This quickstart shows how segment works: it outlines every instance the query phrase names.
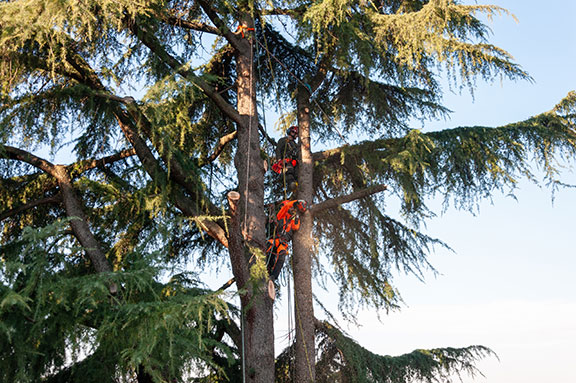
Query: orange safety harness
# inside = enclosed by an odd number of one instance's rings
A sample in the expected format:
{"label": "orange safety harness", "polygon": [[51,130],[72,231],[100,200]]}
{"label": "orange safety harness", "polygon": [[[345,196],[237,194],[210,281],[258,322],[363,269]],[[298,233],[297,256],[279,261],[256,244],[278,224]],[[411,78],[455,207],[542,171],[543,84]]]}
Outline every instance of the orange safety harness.
{"label": "orange safety harness", "polygon": [[272,170],[277,173],[280,174],[282,173],[282,169],[285,167],[284,163],[288,163],[292,165],[292,167],[296,167],[298,163],[298,161],[294,159],[286,158],[278,161],[272,165]]}
{"label": "orange safety harness", "polygon": [[281,207],[276,216],[277,227],[280,229],[272,238],[268,239],[268,247],[266,251],[268,255],[268,268],[273,280],[277,277],[288,253],[288,242],[295,231],[299,230],[301,223],[299,216],[295,213],[294,208],[301,212],[306,212],[306,202],[301,200],[286,200],[282,202]]}

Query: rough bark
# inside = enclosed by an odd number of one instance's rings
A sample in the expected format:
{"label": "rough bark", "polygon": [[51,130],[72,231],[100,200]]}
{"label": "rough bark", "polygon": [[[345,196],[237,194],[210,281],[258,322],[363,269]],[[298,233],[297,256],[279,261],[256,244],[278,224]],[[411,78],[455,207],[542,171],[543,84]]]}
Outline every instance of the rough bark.
{"label": "rough bark", "polygon": [[[315,338],[313,300],[312,291],[312,255],[313,247],[312,236],[313,216],[307,211],[301,219],[301,226],[293,241],[293,266],[295,291],[294,306],[296,329],[295,360],[295,381],[300,383],[315,382]],[[297,95],[298,120],[301,154],[298,177],[299,183],[298,198],[306,201],[310,207],[313,200],[313,162],[310,139],[310,106],[309,93],[301,87]]]}
{"label": "rough bark", "polygon": [[[234,240],[230,250],[234,274],[239,289],[243,289],[241,300],[243,316],[243,352],[244,356],[243,369],[246,382],[273,383],[275,367],[274,348],[273,304],[264,287],[267,281],[265,277],[255,281],[255,284],[245,282],[250,278],[247,274],[249,260],[253,255],[253,249],[265,250],[265,225],[266,219],[264,211],[264,167],[260,155],[258,120],[256,109],[255,78],[253,63],[253,48],[251,40],[247,37],[237,42],[236,59],[238,75],[237,83],[238,89],[238,112],[243,120],[243,124],[238,124],[238,146],[235,162],[239,179],[239,187],[240,199],[237,210],[238,214],[237,218],[241,227],[234,227],[236,237],[239,229],[244,242],[242,247]],[[245,14],[240,23],[244,29],[253,28],[253,20]],[[237,267],[240,263],[244,267]]]}

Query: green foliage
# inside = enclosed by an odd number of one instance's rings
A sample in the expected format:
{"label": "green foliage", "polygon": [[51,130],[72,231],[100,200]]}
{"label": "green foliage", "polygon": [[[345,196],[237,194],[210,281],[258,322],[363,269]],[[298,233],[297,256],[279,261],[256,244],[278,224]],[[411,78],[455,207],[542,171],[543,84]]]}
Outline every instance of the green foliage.
{"label": "green foliage", "polygon": [[[337,197],[377,184],[387,184],[390,192],[316,214],[314,232],[317,242],[316,274],[322,282],[334,280],[340,290],[340,307],[348,317],[361,307],[396,308],[402,300],[392,281],[398,271],[421,276],[424,270],[434,270],[426,258],[435,247],[448,245],[421,232],[422,223],[435,214],[426,207],[429,199],[442,196],[446,205],[473,210],[495,191],[512,192],[520,176],[537,181],[532,166],[538,166],[551,186],[560,187],[561,160],[575,157],[576,94],[572,92],[553,111],[498,128],[474,127],[428,132],[409,129],[411,120],[443,117],[449,112],[441,103],[440,74],[450,79],[453,86],[473,89],[476,80],[531,79],[505,51],[488,43],[489,30],[477,16],[489,17],[509,13],[497,6],[463,5],[454,0],[366,1],[353,0],[209,1],[222,26],[195,1],[83,1],[21,0],[0,3],[0,382],[131,381],[138,375],[157,381],[182,381],[188,372],[202,381],[239,380],[239,345],[234,320],[238,313],[219,297],[199,287],[200,276],[180,272],[194,267],[201,272],[211,269],[229,271],[224,248],[201,230],[203,219],[218,222],[227,234],[226,214],[222,210],[226,192],[237,187],[238,179],[234,165],[235,141],[219,145],[238,128],[215,98],[234,109],[239,96],[234,44],[222,35],[250,13],[255,20],[253,51],[260,115],[274,108],[282,114],[280,128],[294,120],[296,95],[310,95],[313,141],[333,148],[335,140],[369,136],[374,138],[314,154],[314,203]],[[373,355],[329,325],[319,327],[318,381],[441,381],[447,372],[474,371],[472,362],[491,353],[482,347],[420,351],[396,358]],[[90,231],[115,272],[96,275],[77,236],[71,235],[67,211],[57,179],[8,156],[5,144],[40,153],[64,154],[75,194],[80,202]],[[256,251],[252,280],[256,285],[266,274],[262,254]],[[109,160],[124,149],[137,149],[124,158]],[[392,213],[393,199],[398,199],[402,214]],[[280,358],[279,371],[287,371],[286,356]],[[118,294],[110,296],[110,285],[120,286]]]}
{"label": "green foliage", "polygon": [[[378,355],[364,348],[347,336],[343,332],[327,322],[316,322],[317,331],[316,382],[359,383],[377,382],[384,383],[430,382],[449,382],[455,377],[460,378],[464,373],[473,376],[481,373],[473,366],[477,361],[486,357],[496,355],[489,349],[482,346],[471,346],[464,348],[441,348],[426,350],[416,350],[410,353],[395,357]],[[277,372],[278,382],[291,382],[293,372],[291,368],[292,351],[289,347],[278,358]]]}
{"label": "green foliage", "polygon": [[[3,281],[0,294],[1,352],[0,382],[34,382],[46,377],[47,381],[114,381],[115,374],[129,375],[142,367],[157,381],[181,378],[184,371],[199,366],[213,366],[211,354],[217,348],[225,355],[232,355],[228,346],[210,337],[220,320],[227,318],[228,306],[217,296],[198,287],[194,276],[176,275],[166,283],[158,282],[163,269],[153,266],[152,258],[144,259],[131,267],[130,271],[107,274],[83,274],[81,265],[73,266],[68,259],[78,257],[78,253],[72,249],[66,250],[57,244],[46,248],[43,243],[62,231],[64,222],[37,230],[25,229],[20,242],[0,248]],[[111,281],[122,287],[118,296],[110,298],[107,286]]]}

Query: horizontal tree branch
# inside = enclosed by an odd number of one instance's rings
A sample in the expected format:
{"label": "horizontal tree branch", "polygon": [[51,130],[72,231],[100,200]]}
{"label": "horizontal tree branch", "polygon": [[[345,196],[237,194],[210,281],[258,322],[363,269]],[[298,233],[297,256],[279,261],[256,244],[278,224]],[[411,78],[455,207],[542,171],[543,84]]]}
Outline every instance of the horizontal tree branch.
{"label": "horizontal tree branch", "polygon": [[318,213],[327,209],[338,207],[340,205],[372,195],[383,191],[387,189],[387,185],[380,184],[363,189],[344,196],[339,197],[327,200],[317,204],[311,206],[309,210],[310,214],[314,215]]}
{"label": "horizontal tree branch", "polygon": [[304,6],[299,6],[301,7],[291,8],[281,8],[263,9],[260,11],[262,15],[273,16],[302,16],[308,7]]}
{"label": "horizontal tree branch", "polygon": [[5,158],[25,162],[53,176],[55,175],[54,169],[55,169],[54,165],[48,161],[36,156],[31,153],[21,149],[6,145],[2,145],[0,148],[0,158]]}
{"label": "horizontal tree branch", "polygon": [[5,219],[16,215],[34,207],[46,204],[58,203],[62,202],[62,198],[60,194],[48,197],[26,203],[17,207],[10,209],[0,213],[0,221]]}
{"label": "horizontal tree branch", "polygon": [[99,158],[100,159],[83,160],[73,164],[67,166],[68,169],[77,173],[81,173],[87,170],[99,167],[116,162],[129,157],[136,155],[136,152],[134,148],[129,148],[105,157]]}
{"label": "horizontal tree branch", "polygon": [[219,34],[219,30],[213,26],[203,23],[186,20],[174,15],[170,15],[166,16],[160,16],[161,20],[170,25],[181,27],[192,30],[195,30],[200,32],[204,32],[212,34]]}

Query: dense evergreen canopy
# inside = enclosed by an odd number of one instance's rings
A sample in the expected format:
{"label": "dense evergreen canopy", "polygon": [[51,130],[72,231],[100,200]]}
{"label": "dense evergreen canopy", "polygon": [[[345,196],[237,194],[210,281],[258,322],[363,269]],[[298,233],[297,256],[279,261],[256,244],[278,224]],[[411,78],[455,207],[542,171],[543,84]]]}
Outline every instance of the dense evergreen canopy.
{"label": "dense evergreen canopy", "polygon": [[[506,51],[488,43],[489,31],[480,18],[508,13],[497,6],[465,5],[453,0],[291,0],[81,1],[17,0],[0,2],[0,382],[106,382],[223,381],[340,381],[377,382],[444,381],[453,373],[475,373],[474,362],[492,352],[483,346],[421,350],[398,357],[373,355],[329,323],[314,318],[311,278],[338,285],[341,309],[349,315],[363,305],[380,309],[397,308],[400,299],[392,281],[395,272],[421,273],[434,246],[447,246],[419,229],[433,213],[426,204],[430,198],[443,197],[446,207],[473,209],[495,191],[513,191],[519,177],[560,186],[558,161],[573,158],[576,149],[575,132],[576,94],[572,91],[554,110],[503,127],[463,127],[432,132],[411,129],[410,120],[444,117],[449,112],[441,103],[441,75],[456,89],[473,90],[476,80],[531,79]],[[293,243],[294,264],[285,266],[285,278],[293,271],[296,285],[296,341],[274,361],[273,303],[261,289],[267,280],[263,262],[267,205],[281,198],[263,164],[273,163],[271,112],[279,114],[279,131],[298,122],[301,142],[299,196],[311,206]],[[240,305],[205,282],[209,270],[217,270],[235,277]],[[387,200],[398,199],[401,212],[389,212]],[[229,190],[240,191],[240,201],[226,199]],[[544,170],[545,180],[537,180],[533,166]]]}

